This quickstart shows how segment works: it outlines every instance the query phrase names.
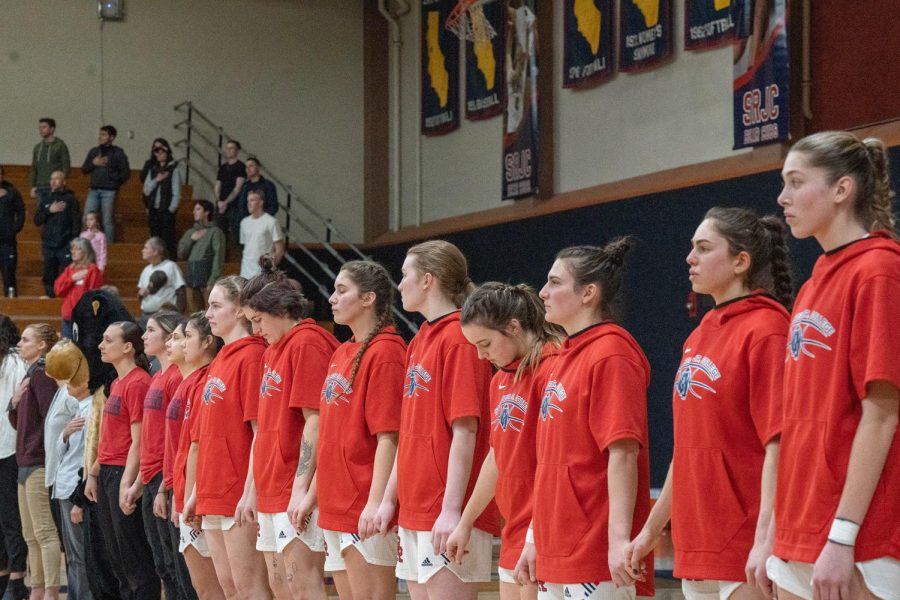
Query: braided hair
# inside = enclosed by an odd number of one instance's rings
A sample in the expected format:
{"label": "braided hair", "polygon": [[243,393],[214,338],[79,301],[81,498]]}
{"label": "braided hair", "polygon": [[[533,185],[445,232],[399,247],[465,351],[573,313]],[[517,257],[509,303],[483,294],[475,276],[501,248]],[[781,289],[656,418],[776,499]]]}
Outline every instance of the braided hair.
{"label": "braided hair", "polygon": [[388,271],[380,264],[370,261],[359,260],[345,263],[341,269],[357,287],[360,295],[371,292],[375,294],[374,310],[376,318],[375,324],[361,344],[355,356],[349,380],[349,388],[353,385],[364,355],[374,338],[387,327],[394,324],[393,310],[394,298],[394,289]]}

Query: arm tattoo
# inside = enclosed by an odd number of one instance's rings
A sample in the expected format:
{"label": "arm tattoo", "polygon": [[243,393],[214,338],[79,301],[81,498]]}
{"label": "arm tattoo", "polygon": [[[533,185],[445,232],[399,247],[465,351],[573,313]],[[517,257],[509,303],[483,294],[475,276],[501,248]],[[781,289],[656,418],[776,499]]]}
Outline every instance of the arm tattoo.
{"label": "arm tattoo", "polygon": [[312,447],[305,439],[301,439],[301,453],[297,470],[295,477],[299,478],[305,474],[309,469],[312,456]]}

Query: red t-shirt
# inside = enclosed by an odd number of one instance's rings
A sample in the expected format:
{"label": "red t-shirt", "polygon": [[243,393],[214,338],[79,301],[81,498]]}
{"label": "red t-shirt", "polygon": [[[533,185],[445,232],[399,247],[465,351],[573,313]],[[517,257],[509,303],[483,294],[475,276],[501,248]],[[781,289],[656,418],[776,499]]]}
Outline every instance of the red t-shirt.
{"label": "red t-shirt", "polygon": [[[476,349],[462,335],[458,311],[423,324],[408,348],[397,460],[397,477],[399,508],[399,525],[409,530],[430,531],[442,509],[452,435],[452,423],[459,418],[475,417],[479,420],[470,478],[466,490],[463,506],[470,496],[489,446],[490,416],[488,390],[491,374],[490,363],[478,358]],[[493,501],[475,522],[474,526],[494,535],[499,535],[499,516],[496,505]]]}
{"label": "red t-shirt", "polygon": [[[573,583],[611,581],[608,565],[608,530],[609,512],[608,479],[609,445],[619,440],[634,440],[640,444],[636,498],[632,528],[632,538],[639,532],[647,517],[650,505],[647,410],[646,393],[650,377],[650,366],[637,343],[622,327],[604,321],[571,336],[565,342],[551,369],[542,399],[537,435],[537,467],[534,496],[535,500],[533,525],[536,543],[538,580],[556,583]],[[652,573],[652,557],[648,557],[647,571]]]}
{"label": "red t-shirt", "polygon": [[248,470],[253,439],[253,432],[250,422],[257,419],[260,377],[262,372],[262,356],[266,347],[265,342],[257,336],[247,336],[225,346],[209,366],[206,380],[198,391],[197,420],[190,427],[191,440],[199,442],[196,479],[197,514],[232,516],[242,495]]}
{"label": "red t-shirt", "polygon": [[338,344],[335,338],[311,319],[304,319],[287,332],[277,343],[267,348],[263,356],[262,376],[256,391],[258,398],[258,423],[253,464],[258,510],[265,513],[279,513],[287,510],[299,461],[301,442],[305,421],[302,408],[319,410],[319,394],[328,369],[328,361]]}
{"label": "red t-shirt", "polygon": [[524,545],[526,533],[532,517],[532,504],[537,463],[536,446],[536,434],[542,396],[547,383],[550,370],[559,351],[549,343],[545,348],[541,362],[536,369],[527,369],[519,380],[515,381],[519,360],[501,369],[493,376],[490,387],[490,401],[492,412],[490,441],[498,471],[495,499],[500,513],[505,521],[501,536],[499,567],[514,570]]}
{"label": "red t-shirt", "polygon": [[191,444],[190,433],[191,423],[195,420],[192,415],[197,413],[191,410],[194,398],[197,398],[202,390],[198,389],[201,383],[205,383],[207,366],[204,366],[185,377],[179,385],[167,411],[166,432],[166,451],[164,465],[164,478],[166,487],[173,490],[173,495],[176,512],[182,512],[184,498],[187,456]]}
{"label": "red t-shirt", "polygon": [[317,488],[319,508],[319,525],[326,529],[351,533],[357,532],[359,517],[367,502],[372,480],[378,433],[399,431],[401,398],[403,387],[406,344],[392,326],[374,337],[363,355],[352,386],[349,381],[356,355],[362,343],[351,340],[341,345],[331,358],[328,373],[320,395],[319,437],[317,451]]}
{"label": "red t-shirt", "polygon": [[144,485],[148,484],[163,467],[165,448],[165,430],[166,426],[165,417],[169,404],[183,377],[177,365],[172,364],[164,371],[157,372],[152,379],[143,406],[143,416],[141,424],[140,469],[141,479]]}
{"label": "red t-shirt", "polygon": [[87,290],[97,289],[103,285],[103,272],[93,263],[87,267],[87,272],[84,278],[77,282],[72,279],[72,274],[82,269],[71,264],[67,266],[54,282],[54,295],[59,298],[63,298],[61,309],[61,315],[64,320],[72,320],[72,310]]}
{"label": "red t-shirt", "polygon": [[[885,380],[900,389],[900,244],[878,231],[870,236],[827,253],[817,260],[811,278],[801,287],[792,315],[785,368],[784,413],[775,511],[776,525],[775,555],[786,560],[815,562],[827,539],[846,480],[851,447],[860,422],[867,383]],[[855,561],[865,561],[883,557],[900,558],[900,519],[896,516],[900,501],[900,434],[895,433],[884,468],[855,543]]]}
{"label": "red t-shirt", "polygon": [[753,542],[759,510],[761,478],[766,444],[781,433],[784,354],[789,318],[783,306],[769,296],[756,292],[722,304],[709,312],[684,343],[681,365],[677,372],[673,392],[674,431],[672,529],[675,552],[675,576],[680,578],[734,581],[746,581],[744,567]]}
{"label": "red t-shirt", "polygon": [[135,367],[123,378],[117,378],[111,384],[109,396],[106,401],[102,419],[97,461],[102,465],[126,466],[128,453],[132,443],[131,424],[142,420],[143,403],[152,378],[143,368]]}

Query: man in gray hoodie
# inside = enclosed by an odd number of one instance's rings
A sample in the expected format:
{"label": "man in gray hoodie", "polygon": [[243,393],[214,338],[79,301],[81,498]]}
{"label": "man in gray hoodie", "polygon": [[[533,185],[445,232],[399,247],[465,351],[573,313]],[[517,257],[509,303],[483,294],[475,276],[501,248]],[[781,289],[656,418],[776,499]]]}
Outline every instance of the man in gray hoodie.
{"label": "man in gray hoodie", "polygon": [[64,141],[55,136],[56,123],[54,119],[46,117],[39,120],[39,131],[42,141],[34,146],[30,174],[30,197],[36,199],[41,195],[50,191],[50,176],[55,171],[61,171],[68,177],[70,170],[70,157],[68,149]]}

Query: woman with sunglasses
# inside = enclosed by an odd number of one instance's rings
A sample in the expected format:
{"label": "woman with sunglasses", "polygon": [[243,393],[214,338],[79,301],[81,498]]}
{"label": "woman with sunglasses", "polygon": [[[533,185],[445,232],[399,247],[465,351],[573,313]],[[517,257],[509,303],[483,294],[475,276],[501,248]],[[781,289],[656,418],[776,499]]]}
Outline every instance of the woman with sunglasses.
{"label": "woman with sunglasses", "polygon": [[146,161],[141,173],[144,201],[148,216],[150,235],[162,238],[170,255],[174,255],[177,249],[175,231],[175,216],[180,202],[181,188],[180,176],[168,141],[163,138],[156,138],[153,143],[150,158]]}

